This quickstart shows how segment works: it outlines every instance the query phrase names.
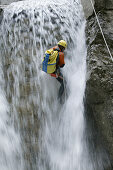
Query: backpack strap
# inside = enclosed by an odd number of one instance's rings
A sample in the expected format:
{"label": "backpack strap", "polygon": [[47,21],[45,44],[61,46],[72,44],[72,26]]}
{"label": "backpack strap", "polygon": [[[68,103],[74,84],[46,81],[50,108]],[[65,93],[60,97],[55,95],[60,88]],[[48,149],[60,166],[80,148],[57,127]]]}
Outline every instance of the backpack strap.
{"label": "backpack strap", "polygon": [[60,52],[60,50],[61,49],[57,48],[53,50],[56,51]]}

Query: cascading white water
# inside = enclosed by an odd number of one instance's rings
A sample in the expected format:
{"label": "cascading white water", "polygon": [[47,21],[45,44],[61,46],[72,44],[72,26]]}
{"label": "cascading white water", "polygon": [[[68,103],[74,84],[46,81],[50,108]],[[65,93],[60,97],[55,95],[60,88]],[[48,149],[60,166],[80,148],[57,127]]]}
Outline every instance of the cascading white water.
{"label": "cascading white water", "polygon": [[[47,170],[95,170],[95,166],[93,166],[93,161],[91,161],[88,155],[88,149],[85,144],[84,133],[85,126],[84,117],[84,106],[83,102],[85,87],[86,61],[85,29],[85,21],[83,15],[82,8],[79,0],[60,0],[55,1],[51,0],[41,0],[37,2],[36,0],[22,1],[17,3],[13,3],[6,8],[4,12],[4,18],[1,27],[1,48],[2,63],[5,67],[4,72],[6,84],[6,90],[7,98],[11,109],[11,117],[14,122],[16,121],[15,126],[20,132],[22,146],[26,168],[22,166],[20,169]],[[66,87],[65,91],[68,97],[65,99],[65,103],[62,106],[57,100],[59,84],[56,80],[45,73],[41,71],[40,65],[45,50],[57,44],[60,39],[64,39],[68,42],[68,47],[65,53],[65,60],[66,64],[62,71],[66,81]],[[40,126],[39,135],[37,135],[39,126]],[[15,164],[12,168],[11,170],[15,169]],[[6,170],[9,168],[6,164]],[[12,156],[10,160],[14,160]],[[104,170],[102,168],[98,170]],[[9,146],[10,142],[8,142]],[[7,163],[8,158],[6,160]]]}
{"label": "cascading white water", "polygon": [[8,103],[6,99],[6,95],[4,89],[4,84],[5,86],[3,75],[2,67],[0,64],[0,170],[10,170],[19,169],[23,167],[21,157],[20,143],[20,139],[18,135],[15,131],[12,125],[12,122],[10,118],[10,111]]}
{"label": "cascading white water", "polygon": [[[66,62],[66,67],[62,70],[67,83],[67,89],[68,97],[64,105],[60,105],[57,101],[56,97],[57,97],[58,90],[55,89],[55,83],[57,83],[56,80],[50,80],[50,77],[47,78],[45,84],[45,75],[41,75],[41,77],[44,76],[40,82],[40,86],[42,87],[43,101],[41,104],[44,115],[44,119],[42,123],[42,128],[40,131],[41,135],[40,146],[41,150],[39,156],[39,165],[38,169],[41,170],[49,169],[52,170],[83,170],[89,169],[91,170],[91,166],[87,164],[85,159],[83,155],[84,147],[83,135],[84,131],[84,115],[83,117],[84,110],[83,101],[85,86],[86,61],[85,56],[86,58],[85,34],[84,36],[85,22],[82,17],[81,12],[82,12],[80,4],[72,3],[70,11],[70,5],[66,4],[66,5],[61,6],[62,12],[60,13],[57,12],[57,15],[64,17],[65,26],[60,25],[61,27],[60,32],[62,36],[64,34],[63,38],[68,42],[69,47],[67,51]],[[71,41],[67,40],[70,36]],[[69,33],[69,37],[67,36],[67,32]]]}

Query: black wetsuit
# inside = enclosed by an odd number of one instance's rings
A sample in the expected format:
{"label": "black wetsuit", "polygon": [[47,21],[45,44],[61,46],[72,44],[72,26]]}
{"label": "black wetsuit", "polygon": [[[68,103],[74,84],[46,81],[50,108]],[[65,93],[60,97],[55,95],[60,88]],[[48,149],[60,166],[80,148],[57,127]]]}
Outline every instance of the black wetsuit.
{"label": "black wetsuit", "polygon": [[64,87],[63,76],[61,72],[59,72],[59,77],[55,79],[57,79],[59,81],[61,85],[59,89],[58,98],[62,98],[60,97],[62,96],[64,91]]}
{"label": "black wetsuit", "polygon": [[[56,63],[56,69],[55,73],[57,73],[59,77],[57,78],[56,78],[59,82],[61,85],[59,89],[58,98],[61,98],[62,94],[63,96],[64,90],[64,82],[63,78],[64,80],[63,75],[61,72],[60,68],[64,67],[64,64],[61,65],[63,66],[59,66],[58,64],[59,60],[59,54],[56,60],[57,65]],[[54,50],[60,52],[59,48],[58,47],[57,49]]]}

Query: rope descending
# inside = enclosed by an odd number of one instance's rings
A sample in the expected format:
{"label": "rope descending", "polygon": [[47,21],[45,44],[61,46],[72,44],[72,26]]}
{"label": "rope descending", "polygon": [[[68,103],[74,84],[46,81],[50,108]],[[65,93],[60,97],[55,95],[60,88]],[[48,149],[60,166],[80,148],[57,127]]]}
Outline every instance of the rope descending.
{"label": "rope descending", "polygon": [[95,14],[97,21],[98,24],[101,32],[106,46],[112,61],[113,61],[113,57],[111,53],[106,40],[101,26],[96,12],[93,4],[92,0],[90,0],[91,4],[92,4],[93,10]]}

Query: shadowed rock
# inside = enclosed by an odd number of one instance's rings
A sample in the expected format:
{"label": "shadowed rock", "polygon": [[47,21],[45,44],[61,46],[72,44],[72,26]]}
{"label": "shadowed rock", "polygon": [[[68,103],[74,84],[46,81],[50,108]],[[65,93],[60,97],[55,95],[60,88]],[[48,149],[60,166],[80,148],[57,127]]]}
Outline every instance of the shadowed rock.
{"label": "shadowed rock", "polygon": [[[87,106],[89,114],[93,114],[101,140],[104,145],[110,156],[111,162],[112,165],[113,161],[113,61],[110,57],[109,53],[106,46],[99,28],[97,22],[95,18],[95,16],[91,16],[87,22],[87,26],[86,30],[88,49],[87,61],[88,69],[88,74],[87,72],[88,77],[86,89],[86,98]],[[104,33],[107,42],[111,52],[112,56],[113,56],[113,26],[113,12],[111,11],[103,11],[98,14],[98,17]],[[112,167],[108,169],[112,170]]]}

